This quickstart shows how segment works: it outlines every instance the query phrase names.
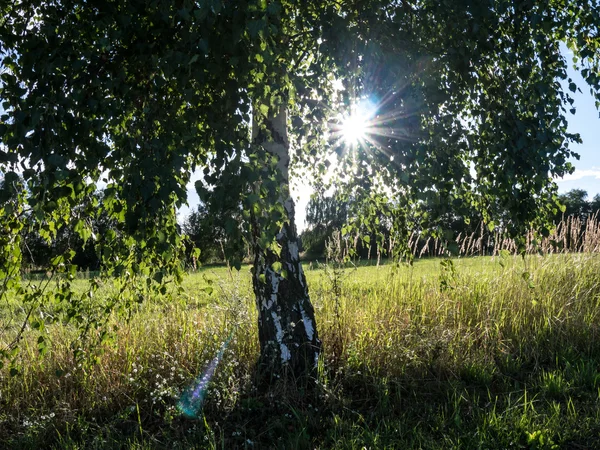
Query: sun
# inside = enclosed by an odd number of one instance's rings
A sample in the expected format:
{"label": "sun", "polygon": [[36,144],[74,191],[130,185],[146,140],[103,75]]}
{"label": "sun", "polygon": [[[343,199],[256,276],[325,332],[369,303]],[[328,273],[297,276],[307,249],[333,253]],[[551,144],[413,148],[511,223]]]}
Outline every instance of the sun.
{"label": "sun", "polygon": [[372,123],[374,112],[374,105],[367,101],[366,102],[362,102],[354,106],[349,114],[342,117],[339,130],[339,135],[346,145],[353,146],[363,143],[368,139],[368,136],[373,125]]}
{"label": "sun", "polygon": [[402,101],[396,99],[397,93],[391,93],[382,99],[372,96],[358,99],[343,111],[339,111],[334,117],[329,129],[328,138],[336,149],[341,148],[350,153],[360,149],[371,152],[379,152],[393,158],[392,146],[399,141],[416,142],[416,137],[412,136],[402,123],[407,118],[417,113],[406,113],[400,104],[400,109],[396,109],[395,104]]}
{"label": "sun", "polygon": [[345,119],[342,123],[341,128],[341,133],[344,140],[348,145],[357,145],[360,141],[365,139],[367,132],[368,127],[367,123],[364,118],[358,115],[351,115]]}
{"label": "sun", "polygon": [[365,94],[359,97],[339,97],[334,107],[330,109],[331,114],[326,132],[326,138],[332,151],[332,159],[328,159],[328,167],[333,165],[334,169],[340,165],[345,171],[349,166],[345,163],[353,163],[364,156],[375,157],[384,161],[388,160],[403,171],[402,164],[395,158],[398,153],[404,152],[406,147],[417,143],[421,136],[414,132],[415,128],[414,123],[419,123],[420,112],[416,109],[412,111],[408,109],[404,95],[404,87],[387,93],[377,93]]}

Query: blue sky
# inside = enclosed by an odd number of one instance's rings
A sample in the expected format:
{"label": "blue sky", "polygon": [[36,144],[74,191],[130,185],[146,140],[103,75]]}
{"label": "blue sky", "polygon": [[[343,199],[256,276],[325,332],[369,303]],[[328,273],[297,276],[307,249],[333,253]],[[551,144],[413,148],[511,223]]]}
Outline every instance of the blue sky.
{"label": "blue sky", "polygon": [[[580,160],[571,160],[576,169],[574,174],[568,176],[561,180],[556,180],[561,193],[577,188],[587,190],[590,199],[595,195],[600,193],[600,120],[599,113],[595,106],[595,101],[589,90],[586,83],[577,71],[570,69],[569,75],[580,88],[582,92],[578,92],[574,94],[576,114],[568,117],[569,124],[568,131],[580,133],[584,144],[572,144],[571,148],[580,154]],[[565,53],[569,51],[564,49]]]}

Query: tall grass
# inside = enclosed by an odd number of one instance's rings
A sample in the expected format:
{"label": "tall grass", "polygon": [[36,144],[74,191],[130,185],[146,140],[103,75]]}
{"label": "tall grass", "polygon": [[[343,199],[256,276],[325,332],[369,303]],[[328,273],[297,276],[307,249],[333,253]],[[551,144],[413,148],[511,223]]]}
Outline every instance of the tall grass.
{"label": "tall grass", "polygon": [[[256,315],[248,268],[232,274],[224,268],[203,270],[185,279],[185,292],[170,304],[156,300],[142,304],[130,320],[114,317],[115,339],[105,345],[98,364],[76,364],[72,356],[73,329],[57,323],[48,331],[53,344],[47,356],[39,358],[35,340],[26,341],[21,355],[24,371],[12,377],[6,368],[0,370],[0,448],[512,448],[600,448],[600,255],[596,253],[566,253],[520,258],[498,251],[496,256],[464,258],[442,264],[440,259],[417,260],[413,266],[398,265],[310,270],[307,274],[324,348],[317,375],[317,388],[305,391],[282,380],[264,390],[256,382],[253,368],[258,356]],[[229,335],[233,335],[208,390],[207,398],[197,420],[182,419],[175,406],[183,390],[206,368]]]}
{"label": "tall grass", "polygon": [[[585,219],[577,216],[566,216],[559,222],[549,236],[540,239],[532,229],[525,235],[525,254],[532,254],[579,253],[577,252],[592,253],[600,252],[600,217],[598,212]],[[458,247],[458,255],[463,256],[474,256],[497,255],[504,250],[512,254],[518,252],[518,247],[516,241],[508,236],[506,232],[499,230],[489,233],[482,223],[478,230],[470,233],[459,233],[455,240]],[[423,240],[418,233],[412,233],[409,238],[409,247],[414,255],[419,257],[436,256],[441,257],[447,255],[448,241],[437,238],[430,238]]]}

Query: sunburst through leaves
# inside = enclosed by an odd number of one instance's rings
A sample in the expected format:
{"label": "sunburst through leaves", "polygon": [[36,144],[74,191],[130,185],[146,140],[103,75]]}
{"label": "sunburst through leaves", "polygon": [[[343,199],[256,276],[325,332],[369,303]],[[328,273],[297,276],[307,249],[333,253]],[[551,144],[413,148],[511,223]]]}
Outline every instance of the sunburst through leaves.
{"label": "sunburst through leaves", "polygon": [[369,98],[360,99],[350,108],[349,112],[338,115],[337,125],[333,126],[330,135],[334,142],[334,147],[341,146],[351,149],[359,147],[364,148],[373,148],[391,156],[388,147],[393,141],[414,141],[415,137],[404,127],[405,120],[410,116],[414,116],[416,112],[407,112],[403,108],[399,110],[393,106],[397,101],[397,92],[386,96],[380,101],[375,101]]}

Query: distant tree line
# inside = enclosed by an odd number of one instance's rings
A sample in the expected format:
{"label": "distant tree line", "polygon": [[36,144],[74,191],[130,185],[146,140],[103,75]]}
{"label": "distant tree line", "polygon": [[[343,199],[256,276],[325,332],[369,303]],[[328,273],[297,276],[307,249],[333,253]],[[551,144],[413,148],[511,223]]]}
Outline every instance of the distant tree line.
{"label": "distant tree line", "polygon": [[303,249],[307,255],[315,257],[321,257],[325,254],[326,244],[335,230],[340,230],[346,223],[348,219],[348,212],[349,202],[341,199],[337,195],[327,196],[315,196],[310,199],[306,209],[306,219],[307,229],[303,231],[300,237]]}
{"label": "distant tree line", "polygon": [[[235,261],[240,262],[249,258],[249,248],[240,234],[236,236],[235,230],[239,230],[243,216],[241,208],[234,205],[227,209],[213,208],[211,204],[200,203],[194,211],[186,217],[181,225],[181,232],[188,236],[188,266],[197,267],[201,264],[224,262],[226,255],[233,255]],[[84,218],[90,222],[94,236],[85,243],[76,231],[77,221],[56,231],[56,238],[50,242],[42,236],[39,229],[25,228],[23,232],[22,249],[24,267],[32,269],[47,267],[51,259],[71,249],[75,251],[74,262],[80,270],[99,270],[103,240],[109,230],[119,233],[117,222],[102,212],[103,191],[98,191],[86,198],[100,211],[99,215]],[[331,195],[316,195],[311,198],[306,209],[306,228],[301,235],[302,250],[308,259],[324,258],[327,244],[336,230],[340,230],[352,219],[353,198],[343,198],[335,193]],[[574,189],[558,196],[559,201],[565,208],[564,212],[558,211],[554,218],[555,225],[579,228],[570,232],[568,236],[577,236],[583,232],[587,220],[600,214],[600,194],[596,194],[590,201],[586,190]],[[435,221],[428,224],[413,222],[415,233],[421,233],[427,226],[443,230],[447,238],[478,233],[487,233],[480,216],[473,211],[471,215],[459,214],[451,208],[442,213],[431,214]],[[389,222],[383,214],[378,219],[378,234],[384,238],[377,240],[374,232],[368,239],[346,238],[347,244],[353,247],[356,256],[364,259],[378,257],[388,254],[391,242]],[[434,243],[423,234],[423,239],[418,239],[413,252],[423,254],[435,254]],[[14,192],[4,181],[0,180],[1,201],[7,201]],[[193,249],[200,249],[199,257],[194,256]],[[90,205],[80,205],[82,209]]]}
{"label": "distant tree line", "polygon": [[[210,204],[201,203],[185,219],[181,226],[181,231],[188,236],[187,247],[188,266],[196,267],[200,264],[220,263],[228,259],[238,263],[248,258],[249,249],[241,235],[240,223],[242,214],[241,208],[213,209]],[[197,260],[193,253],[193,249],[200,249],[200,254]],[[226,258],[227,254],[231,258]]]}
{"label": "distant tree line", "polygon": [[[332,236],[335,230],[339,230],[347,223],[352,206],[352,199],[343,200],[335,193],[329,196],[321,195],[313,196],[308,204],[306,218],[307,227],[301,235],[303,249],[307,258],[321,258],[325,256],[327,242]],[[433,229],[442,230],[442,241],[445,237],[448,241],[461,236],[478,235],[489,249],[482,249],[485,254],[494,247],[494,235],[484,225],[482,216],[473,210],[459,213],[451,207],[442,212],[432,209],[430,217],[434,219],[427,223],[415,219],[412,223],[415,232],[423,237],[415,240],[413,253],[428,255],[437,254],[435,246],[439,240],[429,239],[430,234],[423,231]],[[587,220],[600,214],[600,194],[596,194],[592,199],[588,201],[588,193],[581,189],[574,189],[558,196],[558,200],[564,207],[564,212],[558,210],[554,218],[555,225],[580,228],[567,235],[577,235],[583,232]],[[385,237],[379,250],[376,239],[370,238],[368,244],[358,239],[349,244],[355,246],[356,255],[362,258],[374,258],[389,253],[390,243],[389,223],[382,217],[379,223],[379,233]],[[508,223],[511,219],[506,215],[503,222]],[[501,211],[501,205],[492,205]]]}
{"label": "distant tree line", "polygon": [[[233,226],[229,218],[241,216],[241,212],[234,208],[222,213],[211,212],[210,205],[201,204],[184,220],[181,231],[189,236],[190,254],[193,247],[201,249],[200,257],[196,263],[201,264],[223,262],[225,254],[236,254],[240,260],[247,259],[248,249],[240,240],[232,240],[226,231],[226,226]],[[353,198],[343,198],[336,193],[329,195],[315,195],[309,200],[306,211],[306,228],[300,236],[302,249],[307,259],[324,259],[326,252],[326,245],[336,230],[341,230],[351,219],[353,204]],[[435,218],[428,223],[418,222],[415,218],[412,223],[416,233],[423,234],[412,250],[418,254],[436,254],[436,241],[428,238],[430,234],[424,232],[425,229],[443,230],[443,236],[450,238],[475,234],[483,236],[490,252],[494,245],[493,236],[484,225],[482,216],[474,211],[459,212],[447,207],[443,213],[432,209],[430,217]],[[553,219],[556,225],[561,223],[585,227],[585,221],[600,211],[600,194],[589,200],[586,190],[574,189],[557,197],[566,210],[563,212],[559,210]],[[363,259],[374,258],[389,254],[391,239],[389,222],[382,214],[378,221],[379,227],[378,233],[384,238],[378,241],[373,233],[367,240],[351,238],[347,238],[347,245],[353,247],[356,256]],[[501,209],[501,205],[495,205],[496,208]],[[506,217],[507,222],[511,219]]]}
{"label": "distant tree line", "polygon": [[582,189],[573,189],[566,193],[559,195],[559,202],[565,206],[564,212],[555,214],[554,222],[565,237],[561,245],[568,250],[574,250],[579,247],[581,243],[585,241],[585,232],[596,227],[590,227],[588,222],[592,220],[597,223],[600,218],[600,194],[596,194],[591,200],[588,200],[588,192]]}
{"label": "distant tree line", "polygon": [[[81,270],[99,270],[101,265],[101,254],[104,241],[122,232],[117,220],[111,219],[103,209],[104,191],[98,190],[85,198],[84,203],[73,209],[72,213],[73,217],[69,224],[58,229],[51,229],[45,224],[35,227],[24,227],[22,231],[21,250],[23,267],[30,271],[43,271],[49,266],[52,259],[71,250],[75,252],[72,262]],[[196,209],[186,217],[180,227],[180,231],[188,236],[187,244],[188,254],[187,264],[192,267],[208,263],[223,262],[226,255],[234,255],[233,259],[239,262],[247,258],[248,248],[241,236],[236,237],[230,228],[239,229],[242,212],[238,205],[227,208],[215,208],[209,203],[200,203]],[[16,184],[24,185],[24,181],[20,178],[12,183],[8,182],[0,175],[0,205],[13,201],[18,194],[20,188]],[[76,229],[80,220],[85,220],[90,227],[92,234],[85,244]],[[96,210],[97,214],[87,215],[83,213],[91,207]],[[199,257],[194,256],[194,249],[201,249]],[[23,211],[24,216],[31,215],[34,211]],[[48,234],[55,234],[55,238],[47,239]]]}
{"label": "distant tree line", "polygon": [[[307,227],[301,235],[301,241],[305,256],[309,259],[325,258],[327,244],[337,229],[341,230],[347,223],[352,222],[357,215],[356,209],[362,207],[356,204],[354,198],[342,198],[337,192],[330,195],[316,195],[311,198],[307,206],[306,222]],[[407,220],[410,229],[422,236],[419,251],[425,246],[429,244],[428,237],[432,235],[431,230],[442,231],[446,236],[457,235],[461,233],[477,231],[483,219],[475,211],[471,211],[470,217],[466,217],[451,208],[446,208],[442,211],[432,206],[426,219],[408,216]],[[376,227],[352,236],[345,236],[346,245],[352,248],[353,256],[363,259],[369,259],[390,256],[395,246],[392,224],[385,212],[381,211],[380,215],[376,212],[373,221]]]}
{"label": "distant tree line", "polygon": [[565,213],[558,213],[554,219],[556,224],[561,221],[563,217],[571,217],[585,220],[592,216],[597,214],[600,209],[600,194],[596,194],[591,200],[588,200],[588,192],[582,189],[573,189],[565,193],[559,195],[559,202],[565,206]]}
{"label": "distant tree line", "polygon": [[[102,205],[104,197],[104,192],[99,190],[85,197],[83,202],[71,210],[71,219],[66,226],[55,229],[53,224],[45,223],[39,224],[35,227],[26,225],[22,230],[21,243],[22,267],[32,271],[39,270],[49,267],[52,259],[69,251],[75,252],[72,262],[81,270],[99,270],[101,257],[102,245],[108,234],[120,233],[117,221],[112,219],[103,210]],[[7,204],[15,199],[19,192],[19,185],[24,186],[24,181],[20,178],[9,183],[4,177],[0,179],[0,205]],[[90,228],[91,234],[85,243],[76,229],[82,225],[82,220]],[[30,216],[35,213],[32,209],[21,212],[26,217]],[[94,208],[98,213],[89,215],[84,212]],[[51,240],[48,236],[52,236]]]}

